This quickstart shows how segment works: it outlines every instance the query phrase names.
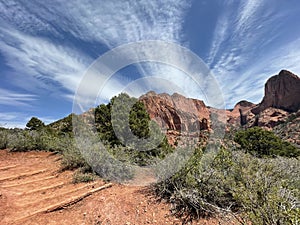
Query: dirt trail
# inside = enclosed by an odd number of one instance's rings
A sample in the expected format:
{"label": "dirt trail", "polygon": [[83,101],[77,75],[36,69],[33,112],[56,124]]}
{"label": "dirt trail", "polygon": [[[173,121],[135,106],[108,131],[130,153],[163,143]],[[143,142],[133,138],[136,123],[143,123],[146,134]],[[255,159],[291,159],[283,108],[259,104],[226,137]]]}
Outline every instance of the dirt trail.
{"label": "dirt trail", "polygon": [[[181,224],[180,220],[170,215],[168,204],[156,202],[152,195],[148,195],[145,188],[136,186],[128,186],[116,184],[106,184],[101,180],[89,183],[72,184],[72,171],[60,172],[60,156],[45,152],[41,152],[11,153],[5,150],[0,150],[0,224],[5,225],[14,224],[31,225],[38,224],[42,225],[51,224],[97,225],[102,224],[122,225],[137,224]],[[202,220],[192,224],[201,224],[206,225],[219,224],[218,222]]]}

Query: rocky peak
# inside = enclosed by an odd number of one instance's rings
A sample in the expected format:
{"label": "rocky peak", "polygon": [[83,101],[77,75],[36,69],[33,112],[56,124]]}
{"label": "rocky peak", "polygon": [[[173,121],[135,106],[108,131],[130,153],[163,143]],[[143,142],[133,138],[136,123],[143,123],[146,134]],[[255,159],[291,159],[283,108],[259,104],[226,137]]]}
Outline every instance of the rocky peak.
{"label": "rocky peak", "polygon": [[237,108],[242,108],[240,107],[247,108],[249,107],[250,108],[255,106],[256,104],[253,103],[245,100],[243,100],[239,102],[235,105],[234,110]]}
{"label": "rocky peak", "polygon": [[248,121],[248,120],[254,116],[253,113],[252,113],[249,111],[257,105],[248,101],[246,101],[244,100],[239,102],[235,105],[233,110],[227,112],[227,118],[228,116],[227,122],[234,125],[245,125]]}
{"label": "rocky peak", "polygon": [[265,85],[265,94],[263,99],[261,103],[251,111],[255,114],[258,114],[267,108],[271,107],[284,110],[290,112],[295,112],[300,109],[300,78],[296,75],[286,70],[282,70],[278,75],[273,76],[269,78]]}
{"label": "rocky peak", "polygon": [[[284,122],[290,113],[300,110],[300,80],[298,76],[286,70],[282,70],[279,74],[269,78],[265,85],[265,94],[263,99],[260,104],[256,104],[246,101],[239,101],[232,110],[226,110],[226,118],[228,127],[244,126],[261,126],[270,129]],[[140,101],[144,103],[151,119],[157,122],[159,126],[167,131],[167,136],[171,144],[177,141],[176,137],[191,136],[198,138],[202,131],[207,131],[212,132],[214,128],[211,121],[212,116],[218,115],[218,120],[223,121],[224,112],[213,108],[207,107],[203,101],[185,97],[177,93],[170,95],[165,93],[157,94],[152,91],[140,97]]]}
{"label": "rocky peak", "polygon": [[[279,72],[278,77],[282,77],[286,76],[296,78],[294,79],[299,79],[299,77],[291,72],[287,70],[283,70],[285,69],[282,70]],[[276,77],[276,76],[277,75],[273,76]]]}

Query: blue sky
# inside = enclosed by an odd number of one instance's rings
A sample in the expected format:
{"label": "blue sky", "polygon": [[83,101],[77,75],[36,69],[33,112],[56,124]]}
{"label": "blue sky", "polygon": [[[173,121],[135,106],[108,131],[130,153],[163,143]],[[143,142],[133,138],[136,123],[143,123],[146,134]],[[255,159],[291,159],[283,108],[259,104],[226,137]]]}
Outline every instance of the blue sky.
{"label": "blue sky", "polygon": [[[300,2],[296,0],[226,0],[196,0],[192,1],[174,0],[151,0],[147,1],[121,0],[82,1],[78,0],[68,1],[57,0],[49,1],[21,0],[0,0],[0,74],[1,78],[0,89],[0,126],[21,127],[33,116],[37,116],[47,123],[65,116],[72,112],[73,97],[82,78],[93,61],[109,50],[126,43],[147,40],[161,40],[176,43],[188,48],[200,57],[207,65],[218,82],[224,96],[226,106],[230,108],[239,101],[244,99],[257,103],[262,99],[264,82],[271,76],[277,74],[283,68],[300,75]],[[133,66],[120,71],[106,87],[105,95],[102,100],[106,101],[124,89],[124,87],[139,78],[155,74],[166,80],[171,81],[190,97],[200,98],[199,91],[175,69],[153,64]],[[162,83],[160,91],[169,91],[164,89]]]}

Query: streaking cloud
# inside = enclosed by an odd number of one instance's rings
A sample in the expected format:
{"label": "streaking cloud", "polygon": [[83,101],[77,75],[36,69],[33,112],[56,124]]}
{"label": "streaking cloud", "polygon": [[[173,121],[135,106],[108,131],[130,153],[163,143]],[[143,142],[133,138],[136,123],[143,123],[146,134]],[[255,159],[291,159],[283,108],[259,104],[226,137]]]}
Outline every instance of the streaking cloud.
{"label": "streaking cloud", "polygon": [[[189,48],[202,58],[212,71],[223,90],[227,107],[231,108],[238,101],[245,99],[256,103],[261,100],[263,93],[263,86],[267,78],[284,68],[300,75],[299,61],[300,43],[299,38],[300,4],[295,0],[290,2],[258,0],[232,1],[178,0],[160,0],[140,1],[122,0],[83,1],[79,0],[69,1],[54,0],[50,1],[24,0],[0,0],[0,67],[2,83],[1,90],[5,90],[2,96],[2,112],[19,112],[28,117],[36,112],[40,118],[52,118],[53,113],[60,112],[53,117],[62,117],[70,112],[74,95],[85,73],[94,60],[108,51],[123,44],[148,40],[160,40],[178,44]],[[153,62],[144,62],[134,65],[135,69],[124,74],[121,71],[109,80],[106,84],[101,101],[107,101],[114,95],[125,89],[132,82],[137,79],[144,80],[131,87],[142,92],[152,88],[159,92],[172,92],[171,83],[178,91],[188,96],[205,100],[205,95],[209,93],[209,89],[200,90],[185,73],[177,68]],[[98,85],[95,77],[87,86],[86,96]],[[162,82],[155,86],[149,82],[149,75],[169,82]],[[38,109],[52,101],[52,110],[41,113]],[[170,56],[179,61],[185,60],[179,52]],[[203,78],[203,84],[208,84],[209,80]],[[205,102],[213,107],[213,103]]]}

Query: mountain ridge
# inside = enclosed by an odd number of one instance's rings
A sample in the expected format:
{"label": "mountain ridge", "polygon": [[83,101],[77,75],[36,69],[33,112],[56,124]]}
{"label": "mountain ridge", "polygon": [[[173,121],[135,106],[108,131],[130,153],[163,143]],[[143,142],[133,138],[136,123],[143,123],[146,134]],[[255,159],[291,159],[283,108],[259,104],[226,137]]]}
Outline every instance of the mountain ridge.
{"label": "mountain ridge", "polygon": [[157,94],[152,91],[138,98],[144,103],[151,119],[155,120],[163,128],[163,120],[168,131],[167,135],[171,144],[173,144],[184,136],[199,136],[202,131],[212,132],[212,115],[217,115],[217,119],[219,123],[226,123],[226,132],[232,127],[236,128],[244,126],[249,127],[258,126],[270,130],[279,125],[285,122],[291,113],[296,113],[300,108],[300,78],[296,75],[286,70],[281,70],[280,73],[269,78],[265,84],[265,95],[259,104],[255,104],[246,100],[242,100],[235,105],[233,109],[229,110],[216,109],[208,106],[201,100],[191,98],[187,98],[179,94],[175,93],[171,95],[165,93]]}
{"label": "mountain ridge", "polygon": [[[212,116],[221,126],[225,124],[225,130],[228,131],[232,128],[258,126],[270,130],[279,125],[285,123],[291,114],[299,115],[300,103],[300,78],[296,75],[286,70],[281,70],[280,73],[269,78],[265,84],[265,93],[263,98],[260,103],[255,104],[246,100],[239,101],[232,110],[222,109],[216,109],[206,105],[202,100],[186,97],[177,93],[170,94],[164,93],[157,94],[153,90],[141,96],[137,100],[143,103],[151,119],[155,121],[165,132],[170,144],[175,145],[178,141],[185,142],[184,136],[197,141],[204,136],[203,133],[211,133],[215,127],[212,127]],[[72,122],[69,114],[66,119],[58,120],[65,124],[61,127],[67,128],[72,126]],[[91,114],[95,110],[90,110],[82,114],[82,117],[90,120],[93,118]],[[59,127],[57,121],[48,126],[55,127]]]}

